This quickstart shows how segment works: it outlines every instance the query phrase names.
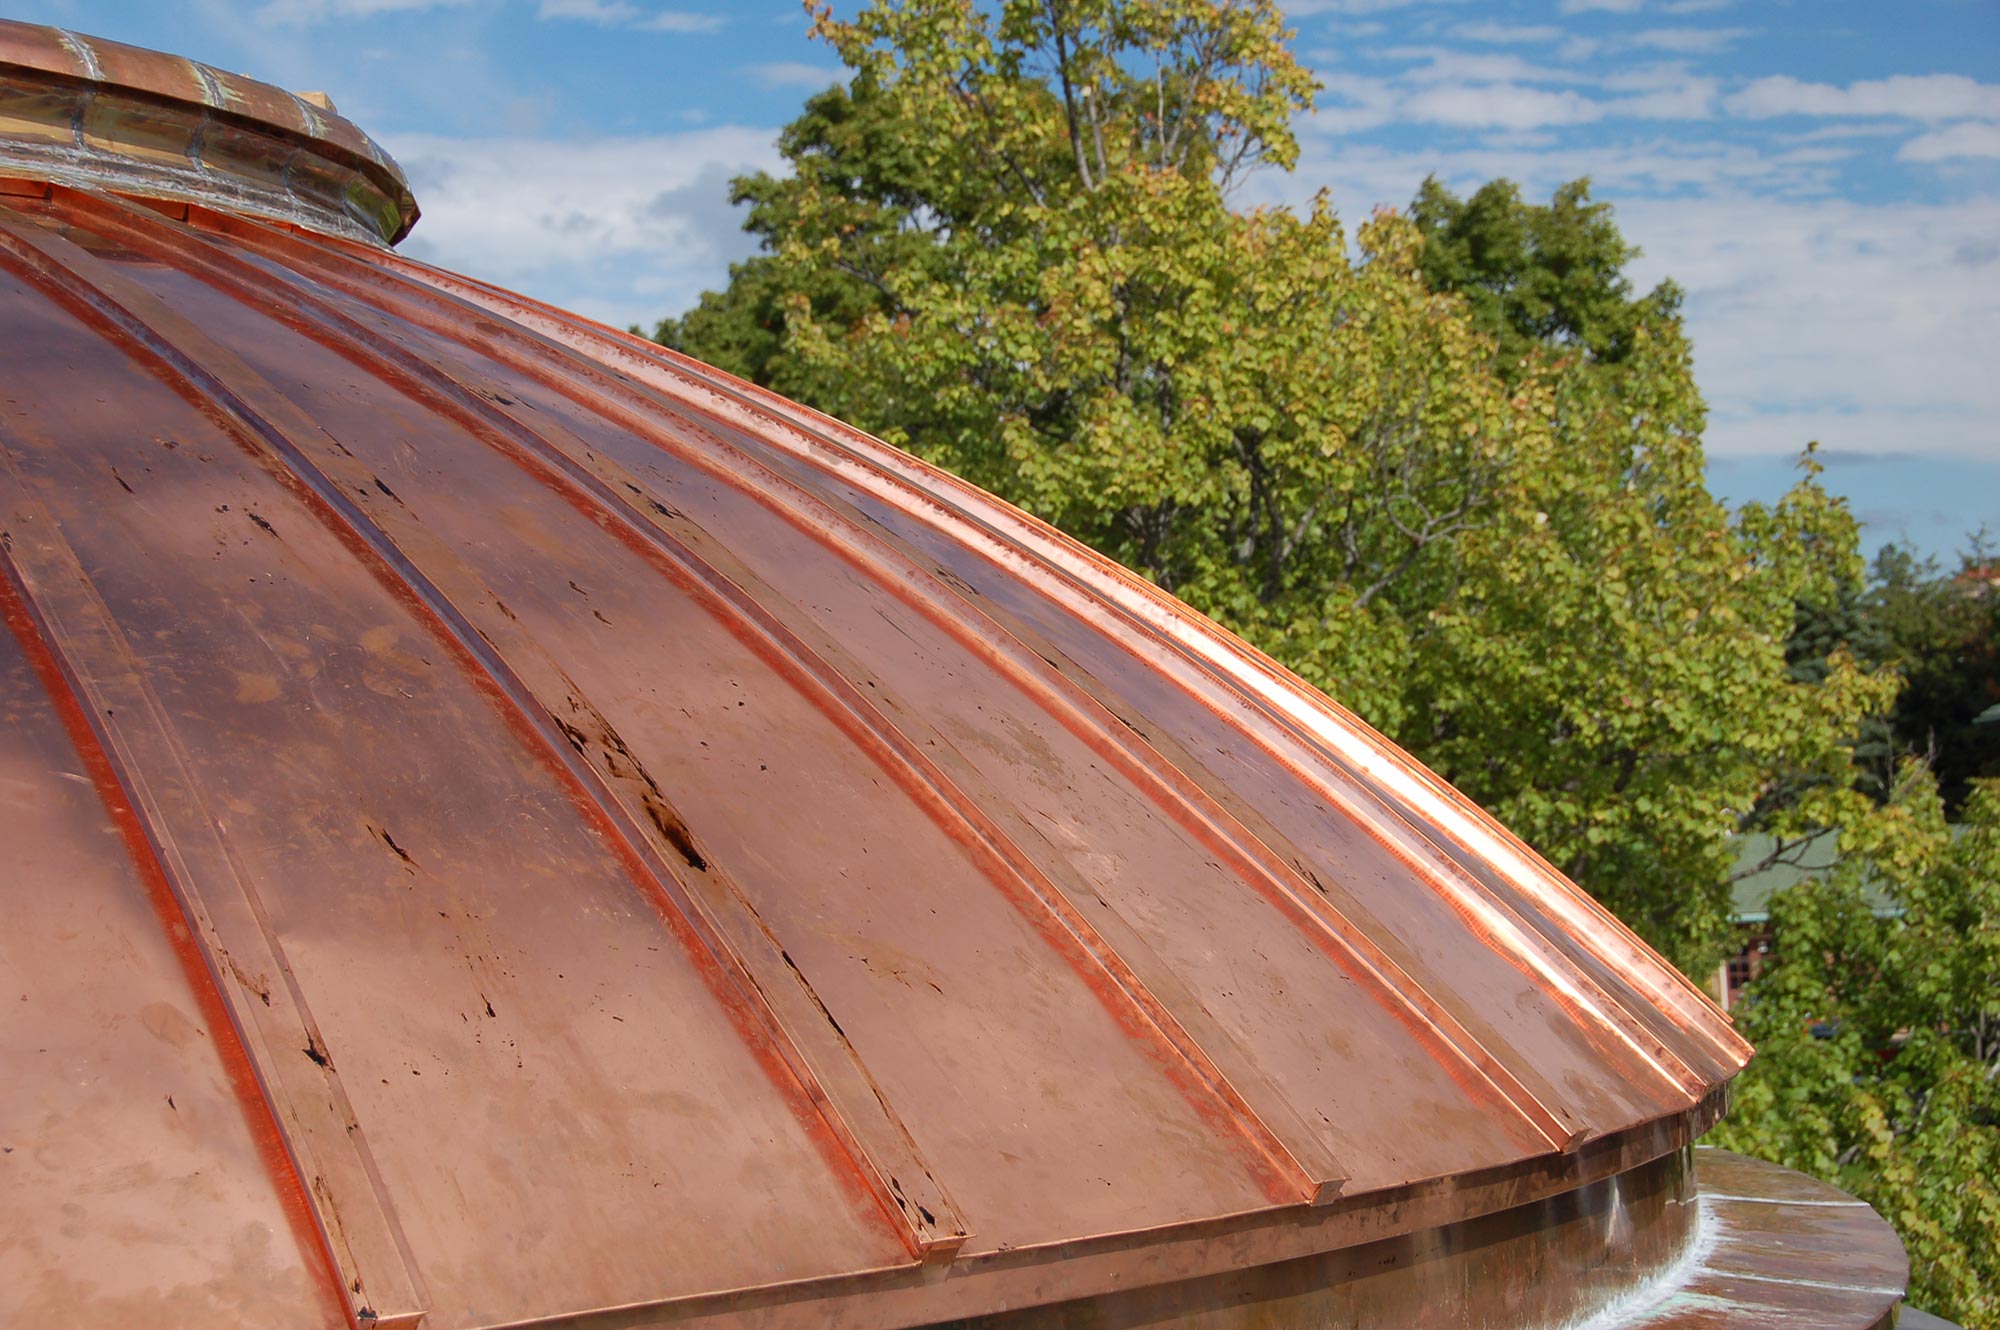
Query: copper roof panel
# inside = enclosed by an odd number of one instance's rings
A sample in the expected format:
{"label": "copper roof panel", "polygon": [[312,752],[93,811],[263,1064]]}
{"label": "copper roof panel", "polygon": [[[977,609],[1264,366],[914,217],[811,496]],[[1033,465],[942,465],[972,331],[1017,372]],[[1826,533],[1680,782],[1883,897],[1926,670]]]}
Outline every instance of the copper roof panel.
{"label": "copper roof panel", "polygon": [[[984,1241],[1020,1245],[1080,1230],[1113,1232],[1160,1223],[1186,1203],[1227,1212],[1294,1196],[1296,1185],[1244,1182],[1270,1165],[1227,1132],[1218,1144],[1203,1122],[1221,1111],[1210,1094],[1175,1091],[1181,1059],[1120,1029],[1130,1017],[1116,999],[1093,994],[1094,966],[1072,964],[1075,943],[990,855],[967,850],[962,821],[901,764],[878,753],[852,708],[865,705],[807,657],[773,658],[784,647],[721,597],[713,569],[634,530],[605,530],[618,515],[531,463],[548,441],[439,426],[436,401],[418,402],[373,382],[342,393],[301,393],[318,427],[369,480],[365,497],[391,539],[418,526],[455,547],[450,570],[418,554],[425,575],[468,577],[459,603],[482,634],[505,631],[497,616],[544,645],[569,691],[591,699],[588,732],[648,776],[654,793],[692,832],[705,873],[729,877],[906,1116],[986,1160],[997,1150],[1020,1161],[998,1193],[1019,1209],[974,1222]],[[253,371],[267,359],[294,383],[337,384],[343,363],[318,364],[322,352],[176,290],[176,308],[201,310],[203,328]],[[1045,1075],[1049,1049],[1067,1049],[1056,1065],[1099,1066],[1102,1076],[1017,1103],[1004,1090]],[[952,998],[911,1007],[908,978],[886,957],[899,955],[953,984]],[[1074,1217],[1049,1203],[1047,1187],[1082,1170],[1106,1174],[1101,1191],[1081,1193]],[[437,359],[438,382],[504,401],[508,389]],[[857,948],[854,933],[825,937],[828,917],[879,935]],[[563,455],[577,459],[610,440],[576,440]],[[422,459],[410,457],[406,439],[420,429],[427,439]],[[1017,989],[1029,980],[1045,991],[1026,1004]],[[905,1083],[897,1068],[914,1057],[914,1072]],[[1164,1114],[1157,1140],[1143,1135]]]}
{"label": "copper roof panel", "polygon": [[[0,423],[16,482],[14,553],[36,597],[67,603],[53,571],[73,559],[104,619],[87,645],[67,617],[50,630],[106,705],[114,731],[157,725],[159,751],[178,757],[180,785],[151,812],[153,832],[197,864],[219,824],[228,836],[203,889],[250,897],[311,1026],[267,1038],[282,1095],[337,1094],[349,1101],[440,1324],[479,1324],[559,1311],[582,1283],[593,1302],[617,1303],[756,1281],[773,1259],[804,1277],[904,1260],[903,1248],[830,1147],[817,1115],[717,977],[594,806],[417,603],[385,582],[379,558],[271,464],[263,449],[188,401],[173,370],[106,326],[91,328],[0,275],[8,363],[38,365]],[[676,1284],[673,1272],[714,1246],[718,1229],[736,1234],[739,1268],[703,1257],[699,1285]],[[235,975],[258,1016],[278,973]],[[328,1195],[342,1209],[371,1198]]]}
{"label": "copper roof panel", "polygon": [[[0,1177],[0,1282],[10,1322],[80,1327],[208,1327],[219,1310],[240,1321],[331,1329],[347,1322],[330,1286],[309,1207],[177,901],[94,733],[13,582],[0,582],[0,882],[48,884],[44,890],[11,893],[0,945]],[[121,1259],[104,1259],[106,1236],[122,1240]]]}
{"label": "copper roof panel", "polygon": [[[875,552],[818,523],[806,493],[777,504],[731,480],[751,467],[709,427],[683,414],[641,439],[550,391],[539,379],[444,341],[422,351],[521,428],[547,433],[560,420],[570,456],[624,464],[614,492],[667,496],[674,516],[660,519],[708,561],[727,562],[727,580],[777,616],[820,675],[865,680],[875,725],[936,770],[962,807],[945,818],[968,826],[968,808],[1013,865],[1064,911],[1081,911],[1126,962],[1167,947],[1182,965],[1155,954],[1141,983],[1181,988],[1186,975],[1208,971],[1172,1013],[1184,1023],[1216,1012],[1237,1039],[1272,1043],[1257,1061],[1307,1082],[1291,1094],[1316,1105],[1311,1131],[1338,1155],[1406,1177],[1448,1173],[1479,1159],[1511,1158],[1551,1147],[1535,1126],[1492,1111],[1497,1095],[1480,1073],[1449,1053],[1442,1067],[1422,1047],[1438,1039],[1427,1017],[1394,994],[1338,934],[1320,937],[1290,887],[1253,867],[1260,890],[1221,870],[1217,855],[1248,862],[1221,839],[1231,819],[1166,785],[1148,765],[1158,760],[1080,691],[1042,683],[1050,668],[966,603],[954,619],[910,612],[937,592],[894,546]],[[635,600],[657,573],[641,559],[571,563],[597,533],[568,507],[549,503],[538,519],[505,472],[483,484],[480,457],[442,454],[418,464],[404,453],[359,454],[392,481],[399,500],[432,529],[451,529],[490,587],[603,708],[625,745],[683,801],[714,797],[714,807],[684,809],[715,860],[772,855],[754,819],[747,838],[732,836],[737,786],[684,757],[710,760],[717,737],[691,748],[640,709],[618,714],[622,680],[650,666],[696,685],[723,657],[678,631],[655,643],[644,639],[670,610]],[[334,424],[391,411],[377,400],[344,402],[300,387],[298,404],[344,437],[367,438]],[[311,356],[270,329],[240,336],[246,358],[264,348],[274,364]],[[805,749],[758,753],[762,789],[784,785],[782,756],[804,768],[824,759]],[[728,672],[720,709],[761,696],[751,674]],[[1422,1121],[1435,1130],[1351,1137],[1363,1123]],[[1271,1021],[1271,1000],[1317,1018]],[[857,635],[854,624],[896,623],[897,632]],[[1230,1079],[1269,1074],[1247,1059]],[[230,329],[230,312],[216,309],[205,324]],[[717,529],[749,535],[727,543],[706,534]],[[322,375],[291,376],[303,385],[329,381]],[[628,657],[619,639],[642,638]],[[1378,1074],[1400,1061],[1401,1077]]]}

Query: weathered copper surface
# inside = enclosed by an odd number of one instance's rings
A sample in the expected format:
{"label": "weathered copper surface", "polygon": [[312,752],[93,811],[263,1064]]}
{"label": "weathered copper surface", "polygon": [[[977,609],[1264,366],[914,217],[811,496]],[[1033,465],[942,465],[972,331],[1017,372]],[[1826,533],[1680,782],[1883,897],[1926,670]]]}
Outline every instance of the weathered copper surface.
{"label": "weathered copper surface", "polygon": [[[397,202],[374,237],[314,184],[252,203],[141,149],[220,122],[341,167],[386,199],[401,175],[351,128],[246,81],[180,88],[200,67],[47,29],[1,26],[0,318],[0,893],[7,912],[0,1002],[0,1318],[82,1326],[655,1324],[908,1326],[1313,1261],[1331,1282],[1361,1244],[1391,1241],[1444,1307],[1518,1295],[1424,1262],[1475,1223],[1577,1277],[1574,1307],[1672,1258],[1680,1152],[1711,1123],[1749,1049],[1693,987],[1521,843],[1357,720],[1181,604],[998,501],[851,430],[646,343],[400,257],[380,245],[416,214]],[[79,92],[147,106],[83,156],[49,150]],[[1590,1229],[1613,1200],[1629,1231]]]}
{"label": "weathered copper surface", "polygon": [[295,94],[183,58],[61,30],[0,19],[0,140],[15,168],[77,184],[93,183],[293,222],[355,238],[393,243],[405,236],[419,215],[401,169],[372,139],[332,110],[321,94]]}

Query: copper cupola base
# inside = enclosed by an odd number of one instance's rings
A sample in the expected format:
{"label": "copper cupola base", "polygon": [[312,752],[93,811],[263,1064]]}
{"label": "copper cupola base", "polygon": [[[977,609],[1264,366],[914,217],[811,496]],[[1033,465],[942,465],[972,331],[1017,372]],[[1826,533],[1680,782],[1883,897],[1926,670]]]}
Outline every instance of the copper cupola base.
{"label": "copper cupola base", "polygon": [[417,209],[395,163],[327,104],[184,60],[48,28],[0,22],[0,1216],[0,1325],[207,1330],[1008,1326],[1864,1326],[1882,1321],[1904,1281],[1896,1243],[1867,1208],[1765,1165],[1693,1151],[1751,1050],[1702,993],[1526,845],[1356,717],[1190,608],[1020,511],[869,436],[662,348],[395,252]]}

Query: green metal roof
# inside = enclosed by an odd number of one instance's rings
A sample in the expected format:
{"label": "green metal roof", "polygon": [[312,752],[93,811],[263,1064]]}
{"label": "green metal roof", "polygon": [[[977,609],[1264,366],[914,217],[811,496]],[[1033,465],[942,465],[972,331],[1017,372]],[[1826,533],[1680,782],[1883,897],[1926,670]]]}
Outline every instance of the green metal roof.
{"label": "green metal roof", "polygon": [[[1824,877],[1838,860],[1838,830],[1828,830],[1786,854],[1784,861],[1749,872],[1769,857],[1778,844],[1778,838],[1758,832],[1737,836],[1736,872],[1745,875],[1735,878],[1732,887],[1732,920],[1739,924],[1755,924],[1769,921],[1769,901],[1776,892],[1810,878]],[[1901,907],[1872,879],[1863,883],[1863,896],[1877,917],[1889,917],[1901,913]]]}

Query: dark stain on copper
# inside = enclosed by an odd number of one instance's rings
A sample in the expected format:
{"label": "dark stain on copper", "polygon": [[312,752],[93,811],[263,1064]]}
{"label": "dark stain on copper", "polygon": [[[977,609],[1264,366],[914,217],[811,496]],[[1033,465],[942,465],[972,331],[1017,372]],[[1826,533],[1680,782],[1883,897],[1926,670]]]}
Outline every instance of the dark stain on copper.
{"label": "dark stain on copper", "polygon": [[708,872],[709,862],[696,847],[685,823],[654,793],[649,793],[643,802],[649,819],[690,868],[698,872]]}
{"label": "dark stain on copper", "polygon": [[680,511],[665,504],[652,494],[633,482],[627,481],[623,484],[632,494],[640,498],[652,512],[661,517],[671,519],[679,519],[682,515]]}
{"label": "dark stain on copper", "polygon": [[377,826],[371,823],[364,823],[370,833],[380,841],[405,864],[413,867],[417,866],[417,861],[411,853],[398,843],[386,827]]}
{"label": "dark stain on copper", "polygon": [[783,962],[793,973],[819,1013],[843,1041],[848,1037],[838,1021],[806,980],[796,963],[787,951],[781,951],[780,955]]}

